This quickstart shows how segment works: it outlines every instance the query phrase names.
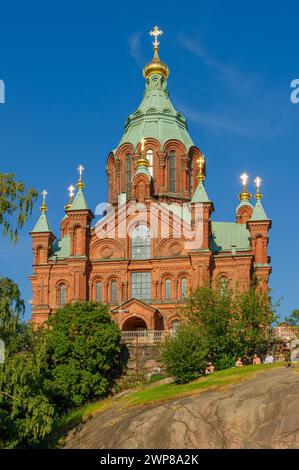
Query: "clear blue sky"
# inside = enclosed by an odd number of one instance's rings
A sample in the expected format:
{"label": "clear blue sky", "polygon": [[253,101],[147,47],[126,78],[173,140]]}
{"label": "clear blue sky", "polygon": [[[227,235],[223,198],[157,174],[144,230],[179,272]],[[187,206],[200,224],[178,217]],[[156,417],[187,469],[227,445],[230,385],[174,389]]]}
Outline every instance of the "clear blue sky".
{"label": "clear blue sky", "polygon": [[[298,290],[298,240],[299,226],[297,193],[299,142],[299,106],[290,103],[290,81],[299,77],[298,38],[299,2],[270,2],[210,1],[117,2],[84,1],[17,1],[1,2],[0,21],[0,77],[6,84],[6,104],[0,104],[0,171],[13,172],[28,185],[48,190],[48,216],[54,232],[59,236],[59,221],[63,216],[67,185],[76,182],[76,168],[80,162],[85,166],[86,195],[91,208],[108,198],[105,165],[108,152],[116,147],[122,134],[126,117],[138,107],[144,88],[142,66],[152,58],[151,39],[147,33],[156,23],[165,33],[161,40],[160,57],[167,62],[171,71],[168,84],[173,103],[187,117],[190,133],[195,143],[206,155],[208,168],[207,191],[215,206],[214,220],[234,220],[241,172],[248,171],[252,181],[257,174],[263,178],[264,208],[273,221],[269,250],[273,266],[271,285],[276,298],[284,297],[280,311],[282,316],[299,307]],[[30,276],[32,260],[31,241],[28,233],[39,216],[39,203],[16,248],[11,246],[8,239],[0,239],[0,273],[18,282],[25,300],[31,299]]]}

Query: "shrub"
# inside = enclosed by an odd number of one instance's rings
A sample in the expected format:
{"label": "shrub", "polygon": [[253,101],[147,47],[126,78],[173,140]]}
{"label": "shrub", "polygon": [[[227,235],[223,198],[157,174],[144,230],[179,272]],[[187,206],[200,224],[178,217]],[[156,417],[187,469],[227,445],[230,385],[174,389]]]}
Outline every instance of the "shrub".
{"label": "shrub", "polygon": [[206,344],[202,337],[200,330],[197,327],[190,324],[184,324],[179,327],[175,336],[167,338],[161,348],[161,360],[165,365],[168,373],[174,377],[177,383],[185,383],[197,377],[202,370],[204,370],[206,364],[207,350]]}
{"label": "shrub", "polygon": [[107,306],[94,302],[78,302],[67,305],[50,318],[48,322],[49,329],[46,334],[48,373],[46,382],[49,395],[62,412],[70,408],[82,405],[87,401],[101,398],[107,394],[120,372],[121,331],[112,319]]}

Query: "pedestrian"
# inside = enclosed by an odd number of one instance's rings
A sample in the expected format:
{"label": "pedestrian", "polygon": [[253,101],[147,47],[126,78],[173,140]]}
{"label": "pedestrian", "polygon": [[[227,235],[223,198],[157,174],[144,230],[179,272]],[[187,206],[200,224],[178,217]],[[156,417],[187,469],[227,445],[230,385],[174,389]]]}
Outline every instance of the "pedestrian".
{"label": "pedestrian", "polygon": [[283,346],[284,355],[285,359],[285,366],[286,368],[290,368],[292,364],[291,363],[291,350],[288,344],[284,343]]}
{"label": "pedestrian", "polygon": [[258,354],[254,354],[252,364],[255,365],[260,365],[261,363],[261,359],[256,355]]}

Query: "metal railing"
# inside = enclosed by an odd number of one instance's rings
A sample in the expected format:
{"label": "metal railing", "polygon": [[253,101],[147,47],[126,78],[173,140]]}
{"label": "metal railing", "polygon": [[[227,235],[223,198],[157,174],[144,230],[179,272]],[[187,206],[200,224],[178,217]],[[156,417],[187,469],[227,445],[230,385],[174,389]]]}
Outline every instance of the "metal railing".
{"label": "metal railing", "polygon": [[173,335],[173,330],[143,330],[141,331],[122,331],[122,340],[124,343],[145,344],[152,344],[159,343],[165,339],[165,337]]}

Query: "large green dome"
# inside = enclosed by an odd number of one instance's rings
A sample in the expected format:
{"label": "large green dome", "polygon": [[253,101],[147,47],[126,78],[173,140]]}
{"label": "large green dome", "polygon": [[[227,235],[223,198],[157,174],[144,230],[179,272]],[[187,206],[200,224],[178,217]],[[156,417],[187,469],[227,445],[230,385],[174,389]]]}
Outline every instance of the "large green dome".
{"label": "large green dome", "polygon": [[193,144],[192,140],[188,132],[186,121],[183,115],[176,111],[170,100],[167,88],[167,81],[161,74],[153,73],[146,79],[146,88],[142,102],[136,112],[128,116],[125,126],[125,132],[119,144],[119,146],[125,143],[130,143],[136,148],[142,137],[156,139],[161,143],[162,149],[166,141],[173,139],[181,141],[186,146],[187,152]]}

